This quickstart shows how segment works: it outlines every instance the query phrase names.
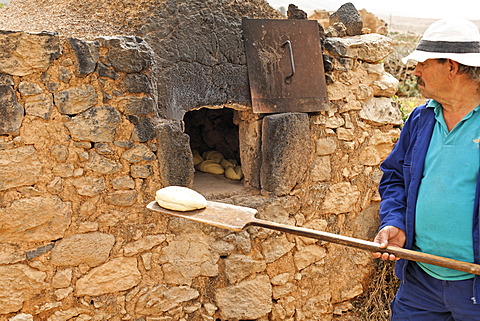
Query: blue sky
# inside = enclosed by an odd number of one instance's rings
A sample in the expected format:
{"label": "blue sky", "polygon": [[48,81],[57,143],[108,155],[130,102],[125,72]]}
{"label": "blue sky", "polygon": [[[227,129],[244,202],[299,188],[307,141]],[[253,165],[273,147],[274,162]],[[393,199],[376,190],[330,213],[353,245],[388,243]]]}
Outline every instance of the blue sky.
{"label": "blue sky", "polygon": [[303,10],[309,13],[316,9],[324,9],[328,11],[335,11],[342,5],[347,2],[353,3],[358,10],[364,9],[377,15],[388,15],[409,17],[428,18],[440,19],[449,15],[461,16],[475,20],[480,20],[480,1],[476,0],[458,0],[450,2],[435,1],[429,0],[403,0],[399,1],[383,0],[353,0],[349,1],[327,0],[266,0],[272,7],[277,8],[281,6],[287,8],[289,3],[293,3]]}

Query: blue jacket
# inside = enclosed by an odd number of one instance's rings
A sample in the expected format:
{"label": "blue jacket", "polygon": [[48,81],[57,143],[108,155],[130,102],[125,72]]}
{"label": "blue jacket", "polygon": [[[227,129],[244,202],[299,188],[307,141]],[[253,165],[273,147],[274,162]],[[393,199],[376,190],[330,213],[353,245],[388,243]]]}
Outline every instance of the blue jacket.
{"label": "blue jacket", "polygon": [[[390,154],[381,165],[383,176],[380,183],[379,190],[382,200],[380,206],[380,214],[381,224],[380,229],[387,225],[391,225],[401,229],[406,233],[406,239],[405,248],[411,249],[414,243],[415,211],[419,187],[423,174],[425,158],[432,134],[435,122],[435,116],[433,108],[427,108],[426,104],[416,108],[410,115],[403,127],[398,141]],[[473,231],[474,249],[476,249],[474,255],[475,263],[480,263],[479,222],[479,209],[480,175],[478,176],[476,193]],[[396,265],[396,274],[402,281],[408,260],[400,259]],[[475,276],[475,292],[476,303],[480,304],[480,276]]]}

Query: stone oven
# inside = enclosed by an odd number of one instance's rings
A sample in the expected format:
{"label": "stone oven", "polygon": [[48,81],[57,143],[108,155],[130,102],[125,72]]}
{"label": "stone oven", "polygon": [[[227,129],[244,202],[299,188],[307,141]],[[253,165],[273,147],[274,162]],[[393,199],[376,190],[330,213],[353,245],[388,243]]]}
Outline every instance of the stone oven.
{"label": "stone oven", "polygon": [[[326,30],[323,41],[329,110],[317,112],[256,113],[252,112],[241,24],[242,18],[281,18],[262,0],[228,1],[219,0],[149,1],[86,1],[86,6],[64,0],[60,11],[33,0],[16,0],[1,13],[0,52],[0,281],[0,320],[138,320],[333,320],[335,316],[354,314],[352,301],[364,293],[374,269],[371,254],[333,244],[254,227],[237,233],[157,214],[145,209],[159,188],[169,185],[189,186],[205,194],[208,199],[257,209],[259,218],[371,240],[377,228],[379,164],[390,151],[399,133],[400,111],[391,103],[398,81],[385,72],[381,60],[393,50],[390,38],[376,34],[346,34],[339,24]],[[195,172],[193,148],[202,152],[212,148],[241,163],[244,177],[240,182]],[[38,18],[24,22],[25,8],[30,2]],[[123,21],[118,9],[123,7],[131,19]],[[89,3],[96,12],[85,15]],[[73,16],[78,23],[64,21]]]}

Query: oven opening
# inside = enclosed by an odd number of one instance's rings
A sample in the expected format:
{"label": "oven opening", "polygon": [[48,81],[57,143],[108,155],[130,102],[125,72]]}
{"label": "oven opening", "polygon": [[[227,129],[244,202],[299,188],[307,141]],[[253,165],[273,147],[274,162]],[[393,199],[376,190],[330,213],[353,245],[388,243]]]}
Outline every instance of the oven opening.
{"label": "oven opening", "polygon": [[204,108],[187,112],[184,117],[185,131],[190,136],[190,146],[194,159],[195,172],[193,188],[211,199],[217,199],[234,195],[243,189],[243,174],[239,143],[239,126],[234,123],[235,110],[228,108],[215,109]]}

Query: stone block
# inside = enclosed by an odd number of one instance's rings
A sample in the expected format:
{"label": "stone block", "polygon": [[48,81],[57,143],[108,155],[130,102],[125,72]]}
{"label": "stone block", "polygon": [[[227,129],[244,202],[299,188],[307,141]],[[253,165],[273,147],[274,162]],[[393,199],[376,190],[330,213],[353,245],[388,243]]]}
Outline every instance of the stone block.
{"label": "stone block", "polygon": [[16,76],[25,76],[40,71],[46,71],[52,65],[53,61],[61,55],[61,48],[58,34],[43,32],[34,34],[18,31],[0,31],[0,42],[2,45],[2,54],[0,58],[0,73],[4,73]]}
{"label": "stone block", "polygon": [[108,49],[108,52],[106,57],[116,72],[137,73],[152,65],[153,53],[145,41],[138,37],[132,36],[119,36],[121,37],[105,38],[99,38],[100,44]]}
{"label": "stone block", "polygon": [[47,273],[36,270],[24,264],[13,264],[15,265],[0,266],[0,278],[2,281],[2,285],[0,288],[0,310],[2,314],[7,314],[18,311],[22,308],[24,301],[40,293],[40,292],[48,287],[48,285],[45,281]]}
{"label": "stone block", "polygon": [[222,318],[229,320],[254,320],[262,318],[270,312],[272,308],[272,287],[268,276],[264,275],[260,275],[253,279],[240,282],[239,284],[218,289],[215,295],[217,306],[219,307]]}
{"label": "stone block", "polygon": [[372,63],[375,63],[387,57],[391,53],[393,52],[393,39],[377,34],[366,34],[364,35],[356,36],[345,38],[340,38],[336,37],[332,38],[326,38],[323,45],[330,55],[337,57],[344,57],[356,59]]}
{"label": "stone block", "polygon": [[105,196],[105,201],[109,204],[117,206],[131,206],[135,204],[137,200],[137,196],[138,194],[136,190],[118,190],[120,191],[115,191]]}
{"label": "stone block", "polygon": [[51,252],[51,264],[58,266],[77,266],[81,264],[86,264],[91,267],[97,266],[107,261],[111,250],[115,242],[115,238],[113,235],[97,232],[91,232],[93,233],[79,234],[75,234],[62,239],[56,243],[55,247]]}
{"label": "stone block", "polygon": [[159,285],[147,290],[145,294],[141,295],[136,304],[136,312],[145,315],[161,315],[166,312],[181,307],[183,303],[199,298],[200,294],[196,289],[186,286],[168,287],[164,285]]}
{"label": "stone block", "polygon": [[124,81],[126,90],[131,93],[144,93],[148,94],[152,92],[152,87],[149,79],[146,75],[138,73],[133,73],[126,76]]}
{"label": "stone block", "polygon": [[68,38],[69,42],[74,50],[77,60],[77,69],[80,77],[83,77],[95,71],[96,66],[99,56],[99,41],[87,41],[79,39],[73,38]]}
{"label": "stone block", "polygon": [[130,163],[135,163],[143,161],[151,161],[155,160],[156,156],[155,155],[149,147],[143,144],[135,144],[133,147],[123,153],[121,157],[126,160]]}
{"label": "stone block", "polygon": [[28,96],[41,94],[43,91],[39,84],[23,81],[19,83],[18,87],[18,91],[24,96]]}
{"label": "stone block", "polygon": [[172,122],[166,122],[158,126],[156,131],[157,135],[157,143],[158,145],[157,156],[160,174],[162,182],[167,186],[172,185],[176,185],[190,187],[193,185],[194,172],[193,157],[189,144],[190,140],[189,136],[181,131],[179,124]]}
{"label": "stone block", "polygon": [[42,242],[54,240],[62,238],[71,221],[72,211],[70,202],[64,202],[58,197],[52,196],[50,197],[36,197],[26,198],[15,201],[7,208],[0,208],[0,226],[2,226],[2,232],[0,235],[0,243],[8,243],[14,241],[19,243],[24,242],[28,243],[35,242]]}
{"label": "stone block", "polygon": [[348,182],[341,182],[343,183],[338,183],[331,186],[330,187],[325,197],[323,204],[323,208],[324,213],[335,214],[339,214],[351,212],[355,211],[355,207],[360,197],[360,192],[357,186],[352,185]]}
{"label": "stone block", "polygon": [[392,100],[388,98],[371,98],[363,103],[363,107],[359,114],[360,118],[373,122],[376,124],[381,125],[391,124],[394,125],[400,125],[403,123],[401,113],[399,109],[392,104]]}
{"label": "stone block", "polygon": [[79,195],[92,197],[97,195],[104,191],[106,187],[105,182],[105,178],[101,177],[89,177],[83,176],[73,179],[71,184],[75,187],[76,191]]}
{"label": "stone block", "polygon": [[129,115],[148,115],[154,113],[155,104],[154,100],[150,97],[145,96],[143,97],[128,97],[124,98],[119,101],[119,110],[123,112],[124,114]]}
{"label": "stone block", "polygon": [[73,138],[80,141],[103,142],[114,142],[117,126],[121,120],[121,115],[116,109],[108,106],[102,107],[93,107],[78,115],[72,118],[71,121],[65,124]]}
{"label": "stone block", "polygon": [[140,283],[141,279],[141,274],[137,266],[137,259],[133,257],[126,258],[124,257],[118,257],[100,266],[94,268],[76,282],[76,289],[74,295],[79,296],[89,295],[90,296],[98,296],[104,294],[124,291],[132,288]]}
{"label": "stone block", "polygon": [[156,137],[156,133],[155,126],[153,122],[151,117],[128,115],[127,118],[134,126],[134,129],[130,138],[134,141],[145,142],[152,140]]}
{"label": "stone block", "polygon": [[18,102],[14,91],[12,86],[6,85],[0,85],[0,134],[18,134],[21,125],[24,117],[24,109]]}
{"label": "stone block", "polygon": [[261,174],[260,178],[262,190],[275,195],[284,195],[291,191],[304,177],[307,170],[312,148],[308,115],[304,113],[284,113],[266,116],[263,120],[262,137],[262,157]]}
{"label": "stone block", "polygon": [[70,88],[64,91],[59,92],[54,94],[55,105],[56,105],[60,113],[69,115],[73,115],[78,114],[88,109],[96,104],[98,97],[95,87],[89,84],[85,84],[77,87]]}
{"label": "stone block", "polygon": [[352,3],[349,2],[344,4],[335,12],[330,15],[329,20],[331,25],[340,22],[346,27],[346,34],[349,36],[362,35],[363,23],[360,14]]}
{"label": "stone block", "polygon": [[33,146],[26,146],[12,149],[0,150],[0,191],[2,191],[16,187],[32,185],[38,181],[42,171],[42,165],[39,161],[37,152]]}
{"label": "stone block", "polygon": [[38,95],[26,97],[25,102],[25,114],[39,117],[45,119],[49,119],[51,115],[53,108],[53,99],[51,94],[44,93]]}

